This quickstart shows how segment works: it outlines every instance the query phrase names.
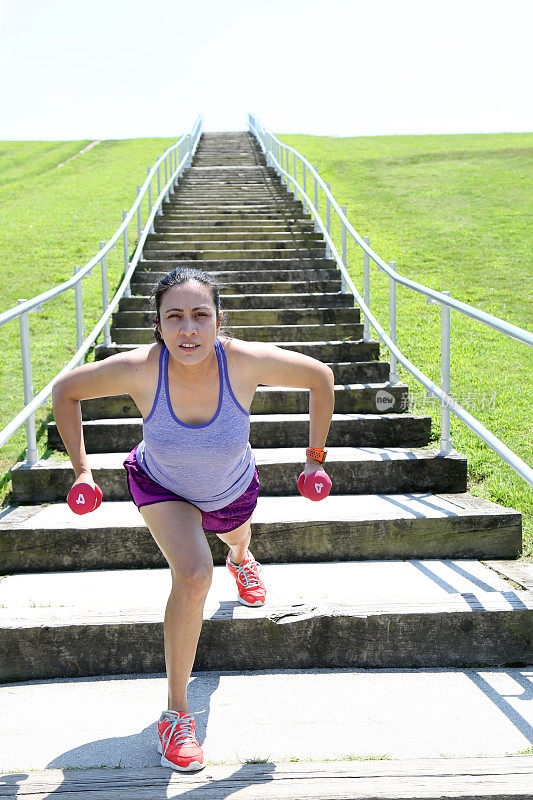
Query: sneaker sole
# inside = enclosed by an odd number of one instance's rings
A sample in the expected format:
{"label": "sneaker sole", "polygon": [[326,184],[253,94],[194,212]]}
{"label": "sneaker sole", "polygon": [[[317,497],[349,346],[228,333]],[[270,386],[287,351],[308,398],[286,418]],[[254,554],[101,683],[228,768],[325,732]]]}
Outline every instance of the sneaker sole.
{"label": "sneaker sole", "polygon": [[157,749],[159,754],[161,754],[161,766],[170,767],[179,771],[195,771],[203,769],[205,767],[205,763],[200,765],[200,762],[194,761],[190,763],[187,767],[183,767],[176,764],[166,759],[162,754],[162,750],[160,742],[158,742]]}
{"label": "sneaker sole", "polygon": [[204,768],[205,764],[201,764],[196,761],[191,762],[187,767],[183,767],[176,764],[168,760],[163,756],[161,758],[161,766],[170,768],[181,772],[194,771],[198,771]]}
{"label": "sneaker sole", "polygon": [[238,599],[240,603],[249,607],[256,607],[260,606],[265,605],[266,600],[264,601],[260,601],[260,600],[253,602],[249,602],[245,600],[239,596]]}

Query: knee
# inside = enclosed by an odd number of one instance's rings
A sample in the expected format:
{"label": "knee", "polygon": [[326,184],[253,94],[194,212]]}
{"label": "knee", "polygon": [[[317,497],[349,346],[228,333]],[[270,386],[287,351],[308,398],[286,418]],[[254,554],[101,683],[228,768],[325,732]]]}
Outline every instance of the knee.
{"label": "knee", "polygon": [[178,591],[181,595],[191,599],[200,599],[205,597],[211,585],[213,570],[213,564],[193,564],[185,566],[181,565],[179,568],[172,571],[172,591]]}

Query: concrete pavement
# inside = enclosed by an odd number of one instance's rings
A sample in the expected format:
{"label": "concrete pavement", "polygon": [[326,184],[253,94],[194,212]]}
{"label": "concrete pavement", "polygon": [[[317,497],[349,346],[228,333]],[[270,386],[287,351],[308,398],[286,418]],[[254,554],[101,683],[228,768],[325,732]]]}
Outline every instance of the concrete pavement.
{"label": "concrete pavement", "polygon": [[[376,757],[391,759],[445,757],[500,756],[526,750],[533,746],[533,666],[526,668],[447,670],[299,670],[239,673],[223,672],[193,673],[189,686],[189,703],[197,723],[198,736],[209,764],[238,763],[257,759],[278,762],[293,759],[312,760]],[[166,676],[149,674],[49,680],[0,685],[0,769],[5,772],[72,767],[113,767],[142,768],[159,766],[155,724],[167,701]]]}

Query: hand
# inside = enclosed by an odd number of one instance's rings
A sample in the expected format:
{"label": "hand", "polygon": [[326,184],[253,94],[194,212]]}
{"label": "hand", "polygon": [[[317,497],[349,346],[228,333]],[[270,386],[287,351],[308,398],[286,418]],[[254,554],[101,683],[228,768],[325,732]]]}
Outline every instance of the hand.
{"label": "hand", "polygon": [[300,475],[297,482],[297,486],[300,493],[305,497],[313,501],[318,501],[325,498],[329,495],[332,485],[331,480],[323,468],[318,469],[310,467],[306,464],[306,468]]}
{"label": "hand", "polygon": [[94,488],[96,484],[93,478],[91,470],[87,468],[88,469],[82,469],[80,473],[76,477],[75,482],[74,480],[73,487],[80,483],[86,483]]}
{"label": "hand", "polygon": [[306,477],[316,471],[321,471],[325,472],[324,465],[314,459],[307,457],[304,468],[304,472]]}
{"label": "hand", "polygon": [[85,514],[97,509],[101,504],[103,495],[99,485],[94,482],[90,471],[82,471],[77,477],[67,496],[67,502],[71,510],[77,514]]}

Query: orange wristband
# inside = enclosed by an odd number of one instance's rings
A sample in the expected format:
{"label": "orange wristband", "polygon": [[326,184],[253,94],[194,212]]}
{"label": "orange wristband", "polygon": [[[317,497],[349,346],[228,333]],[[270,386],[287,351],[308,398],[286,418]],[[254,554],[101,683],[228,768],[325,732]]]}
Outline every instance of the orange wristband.
{"label": "orange wristband", "polygon": [[314,448],[306,448],[306,456],[311,458],[321,463],[325,461],[327,450]]}

